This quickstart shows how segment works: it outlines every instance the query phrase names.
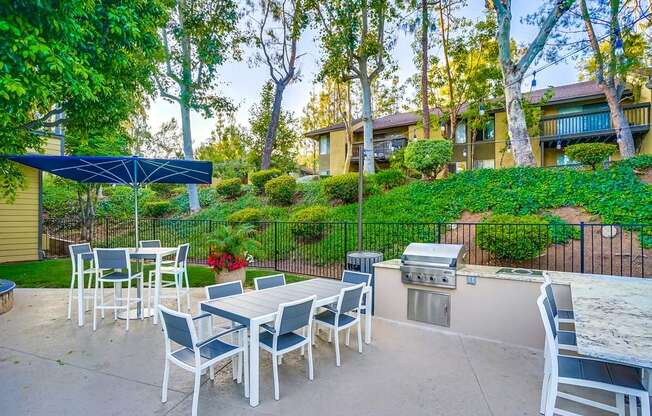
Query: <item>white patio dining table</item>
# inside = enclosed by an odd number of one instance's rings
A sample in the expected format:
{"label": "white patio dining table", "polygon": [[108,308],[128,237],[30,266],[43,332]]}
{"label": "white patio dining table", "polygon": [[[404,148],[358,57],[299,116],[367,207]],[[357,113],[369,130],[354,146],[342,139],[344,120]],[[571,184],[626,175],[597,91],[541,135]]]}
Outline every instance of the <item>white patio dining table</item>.
{"label": "white patio dining table", "polygon": [[[129,253],[130,259],[135,260],[155,260],[155,278],[154,311],[143,311],[142,302],[138,302],[135,316],[140,317],[142,313],[146,317],[153,317],[153,323],[158,324],[158,307],[160,296],[160,288],[161,276],[160,269],[164,257],[170,256],[176,254],[177,247],[163,247],[139,248],[127,247],[126,249]],[[79,254],[77,264],[79,264],[77,276],[78,284],[77,283],[78,291],[78,324],[80,327],[84,325],[84,311],[85,307],[84,302],[84,261],[93,260],[93,253]],[[138,297],[141,297],[140,289],[137,287],[138,293]]]}
{"label": "white patio dining table", "polygon": [[[316,278],[271,288],[255,291],[250,291],[243,294],[201,302],[201,311],[210,313],[241,324],[248,327],[249,337],[249,379],[245,386],[245,396],[249,398],[250,405],[256,407],[259,403],[259,339],[260,325],[274,320],[280,303],[289,302],[316,295],[317,299],[315,303],[317,307],[331,304],[337,301],[341,289],[353,285],[339,280]],[[366,313],[365,318],[365,343],[369,344],[371,340],[371,313]],[[372,287],[365,287],[366,311],[372,311]],[[203,324],[199,329],[205,331]]]}

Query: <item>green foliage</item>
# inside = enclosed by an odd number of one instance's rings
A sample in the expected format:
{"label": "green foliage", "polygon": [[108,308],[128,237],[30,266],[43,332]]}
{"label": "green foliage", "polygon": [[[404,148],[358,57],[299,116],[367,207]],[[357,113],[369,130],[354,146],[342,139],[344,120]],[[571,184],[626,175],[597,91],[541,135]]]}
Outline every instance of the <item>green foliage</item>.
{"label": "green foliage", "polygon": [[76,215],[78,210],[77,201],[78,196],[74,187],[65,180],[45,173],[43,177],[42,199],[43,209],[47,216],[53,218],[70,218]]}
{"label": "green foliage", "polygon": [[328,208],[321,206],[312,206],[294,212],[290,217],[290,228],[293,234],[298,237],[310,240],[315,240],[322,237],[325,227],[324,221],[328,218],[329,212]]}
{"label": "green foliage", "polygon": [[[215,190],[212,188],[205,188],[203,187],[198,189],[199,197],[200,207],[204,208],[209,207],[215,204],[218,199]],[[190,209],[189,205],[189,201],[187,192],[186,192],[171,200],[175,212],[180,213],[187,213]]]}
{"label": "green foliage", "polygon": [[438,140],[426,139],[424,140],[416,140],[409,143],[406,148],[404,156],[405,160],[405,165],[409,168],[421,173],[426,178],[435,178],[438,174],[452,158],[453,148],[451,142],[447,140]]}
{"label": "green foliage", "polygon": [[218,226],[213,232],[208,235],[207,242],[211,246],[211,251],[220,254],[229,254],[237,258],[244,258],[248,255],[254,255],[260,246],[258,242],[255,238],[255,230],[250,224],[243,224],[241,225],[236,225]]}
{"label": "green foliage", "polygon": [[[507,214],[495,214],[476,226],[476,242],[480,248],[489,252],[498,259],[526,260],[539,256],[550,244],[552,239],[547,226],[548,222],[540,216],[534,215],[519,216]],[[520,226],[510,226],[513,224],[520,224]]]}
{"label": "green foliage", "polygon": [[[132,187],[122,186],[104,188],[105,198],[97,202],[96,215],[99,217],[107,217],[119,219],[129,219],[133,218],[134,212],[134,193]],[[139,212],[140,215],[145,215],[145,206],[149,203],[154,201],[155,196],[154,192],[146,188],[139,188],[138,192]]]}
{"label": "green foliage", "polygon": [[406,176],[401,170],[392,168],[380,171],[371,177],[374,183],[378,186],[384,191],[389,190],[401,185],[405,184],[407,180]]}
{"label": "green foliage", "polygon": [[242,223],[253,223],[258,222],[264,219],[265,215],[264,211],[259,208],[248,207],[234,212],[227,217],[227,221],[231,222]]}
{"label": "green foliage", "polygon": [[606,161],[612,154],[616,153],[618,149],[616,145],[604,143],[581,143],[568,146],[564,150],[565,153],[570,159],[578,162],[585,166],[591,167],[591,169],[595,170],[597,166]]}
{"label": "green foliage", "polygon": [[[140,105],[143,93],[152,90],[151,81],[161,49],[157,31],[166,23],[169,2],[165,0],[134,0],[125,5],[121,2],[73,0],[62,3],[21,1],[4,2],[0,22],[0,61],[3,69],[0,78],[0,154],[23,154],[29,149],[41,150],[45,140],[36,131],[47,130],[55,124],[60,123],[66,126],[66,139],[80,137],[89,142],[108,137],[126,137],[124,122]],[[17,165],[2,159],[0,163],[0,198],[11,199],[23,182],[22,175]],[[55,123],[55,114],[66,115]]]}
{"label": "green foliage", "polygon": [[221,179],[217,181],[214,185],[215,192],[219,195],[231,198],[236,197],[242,193],[241,185],[242,185],[240,178],[233,178],[231,179]]}
{"label": "green foliage", "polygon": [[404,155],[405,157],[405,147],[399,149],[394,151],[390,156],[389,160],[390,164],[390,167],[394,169],[398,169],[405,172],[408,168],[405,164]]}
{"label": "green foliage", "polygon": [[332,201],[340,201],[346,203],[350,203],[356,201],[358,196],[358,173],[350,173],[341,175],[328,177],[322,180],[323,192],[328,199]]}
{"label": "green foliage", "polygon": [[549,229],[552,242],[555,244],[565,244],[571,240],[578,240],[580,237],[580,230],[578,226],[568,224],[559,217],[559,216],[546,213],[541,216],[550,225]]}
{"label": "green foliage", "polygon": [[271,203],[281,205],[289,205],[293,199],[297,189],[297,184],[295,179],[288,175],[283,175],[269,180],[265,185],[265,193],[268,197]]}
{"label": "green foliage", "polygon": [[638,155],[634,157],[621,160],[614,162],[614,166],[621,168],[627,169],[642,170],[646,170],[652,168],[652,155],[648,154],[643,155]]}
{"label": "green foliage", "polygon": [[268,181],[281,175],[283,173],[277,169],[270,169],[268,170],[263,170],[254,172],[250,174],[249,178],[252,184],[259,193],[263,193],[264,191],[265,185]]}
{"label": "green foliage", "polygon": [[537,103],[531,103],[528,98],[521,99],[521,104],[525,117],[526,124],[530,137],[535,137],[540,135],[540,121],[543,114],[542,107],[554,96],[554,89],[548,88]]}
{"label": "green foliage", "polygon": [[172,212],[173,208],[172,204],[168,201],[151,201],[143,205],[143,216],[151,218],[160,218],[165,216]]}

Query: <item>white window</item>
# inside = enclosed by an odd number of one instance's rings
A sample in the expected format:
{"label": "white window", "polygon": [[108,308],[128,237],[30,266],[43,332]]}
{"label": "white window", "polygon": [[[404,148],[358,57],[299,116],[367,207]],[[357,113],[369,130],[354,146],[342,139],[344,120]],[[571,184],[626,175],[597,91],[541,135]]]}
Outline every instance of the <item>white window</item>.
{"label": "white window", "polygon": [[483,160],[475,160],[474,163],[474,169],[493,169],[495,166],[495,160],[493,159],[487,159]]}
{"label": "white window", "polygon": [[328,136],[322,136],[319,141],[320,155],[325,155],[329,154],[329,147],[330,141]]}
{"label": "white window", "polygon": [[455,143],[460,144],[466,143],[467,140],[466,135],[466,124],[464,123],[459,123],[456,125],[455,138]]}

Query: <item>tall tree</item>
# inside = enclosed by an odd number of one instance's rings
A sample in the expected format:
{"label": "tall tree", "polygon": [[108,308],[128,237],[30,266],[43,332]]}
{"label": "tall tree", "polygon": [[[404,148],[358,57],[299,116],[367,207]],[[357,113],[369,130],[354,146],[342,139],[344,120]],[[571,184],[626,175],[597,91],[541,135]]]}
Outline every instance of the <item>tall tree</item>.
{"label": "tall tree", "polygon": [[261,18],[256,19],[256,9],[252,10],[251,17],[249,22],[250,34],[254,41],[254,45],[261,51],[255,55],[255,60],[267,66],[270,78],[274,85],[274,97],[271,117],[267,130],[261,161],[261,168],[266,170],[270,167],[272,151],[276,137],[281,113],[281,108],[284,91],[288,85],[298,79],[299,73],[297,66],[297,62],[301,55],[297,51],[299,40],[308,23],[308,14],[303,0],[260,0]]}
{"label": "tall tree", "polygon": [[[239,17],[237,2],[233,0],[176,0],[172,15],[166,27],[161,30],[160,34],[165,53],[165,61],[156,77],[160,95],[166,100],[178,104],[180,109],[184,157],[193,160],[193,147],[190,115],[192,110],[201,112],[204,116],[209,117],[217,110],[224,111],[233,111],[233,106],[229,101],[215,93],[219,66],[230,56],[239,57],[238,43],[242,40],[237,26]],[[200,209],[196,184],[187,185],[191,212]]]}
{"label": "tall tree", "polygon": [[[635,155],[635,146],[630,126],[622,105],[621,101],[626,85],[626,77],[633,69],[640,68],[644,65],[645,47],[638,48],[638,54],[631,52],[637,48],[629,48],[629,53],[625,56],[624,43],[626,38],[629,44],[635,43],[637,37],[642,40],[634,31],[635,25],[630,21],[625,31],[620,24],[621,19],[626,21],[630,11],[618,0],[593,2],[591,8],[587,4],[587,0],[579,0],[579,6],[592,54],[592,58],[588,68],[589,72],[593,75],[601,90],[605,95],[610,111],[612,126],[616,131],[619,150],[622,157],[627,158]],[[598,24],[606,27],[604,34],[598,34],[595,28]]]}
{"label": "tall tree", "polygon": [[[3,68],[0,80],[0,154],[24,154],[28,149],[41,150],[44,135],[49,135],[54,127],[64,128],[76,136],[84,135],[91,129],[102,132],[95,139],[121,131],[123,122],[140,106],[143,93],[151,88],[150,80],[161,51],[157,30],[165,24],[168,10],[166,0],[133,0],[127,5],[106,0],[89,1],[72,0],[64,2],[36,2],[14,1],[4,2],[0,16],[0,58]],[[17,189],[24,185],[24,179],[17,165],[0,158],[0,197],[12,199]]]}
{"label": "tall tree", "polygon": [[337,0],[325,2],[310,0],[311,9],[314,10],[324,52],[321,75],[331,77],[339,81],[359,79],[362,102],[362,118],[364,133],[364,168],[367,173],[375,172],[373,149],[373,123],[372,82],[382,73],[389,58],[388,51],[393,46],[395,39],[388,28],[389,24],[396,16],[396,10],[391,0]]}
{"label": "tall tree", "polygon": [[497,36],[499,51],[499,60],[502,70],[505,95],[505,105],[508,123],[509,137],[512,146],[515,163],[519,166],[537,166],[535,160],[522,106],[522,96],[521,87],[522,81],[531,64],[543,49],[550,34],[563,14],[567,12],[575,0],[551,0],[545,4],[539,19],[539,30],[533,41],[528,45],[520,56],[514,56],[511,39],[511,0],[487,0],[487,5],[496,15],[498,25]]}

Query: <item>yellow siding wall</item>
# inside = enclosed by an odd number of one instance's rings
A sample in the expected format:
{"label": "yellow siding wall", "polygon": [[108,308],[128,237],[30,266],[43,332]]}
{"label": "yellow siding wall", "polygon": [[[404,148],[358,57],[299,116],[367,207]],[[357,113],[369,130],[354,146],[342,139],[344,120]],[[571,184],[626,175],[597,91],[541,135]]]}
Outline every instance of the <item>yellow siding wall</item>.
{"label": "yellow siding wall", "polygon": [[[415,125],[409,125],[408,128],[408,140],[414,139],[416,131],[416,138],[420,139],[424,139],[424,132],[422,127],[418,127]],[[443,139],[441,128],[437,125],[431,125],[430,132],[430,139]]]}
{"label": "yellow siding wall", "polygon": [[[647,132],[647,133],[644,137],[641,144],[640,153],[643,154],[652,154],[652,129]],[[652,102],[652,91],[644,86],[641,89],[641,93],[640,102]]]}
{"label": "yellow siding wall", "polygon": [[[39,258],[38,247],[39,207],[39,178],[40,174],[38,170],[20,166],[25,176],[25,189],[17,191],[15,202],[11,204],[0,202],[0,263],[4,262],[37,260]],[[51,155],[60,155],[60,140],[51,138],[44,145],[45,153]]]}
{"label": "yellow siding wall", "polygon": [[330,169],[331,175],[339,175],[345,173],[345,157],[346,135],[346,130],[340,130],[338,131],[334,131],[330,133]]}

